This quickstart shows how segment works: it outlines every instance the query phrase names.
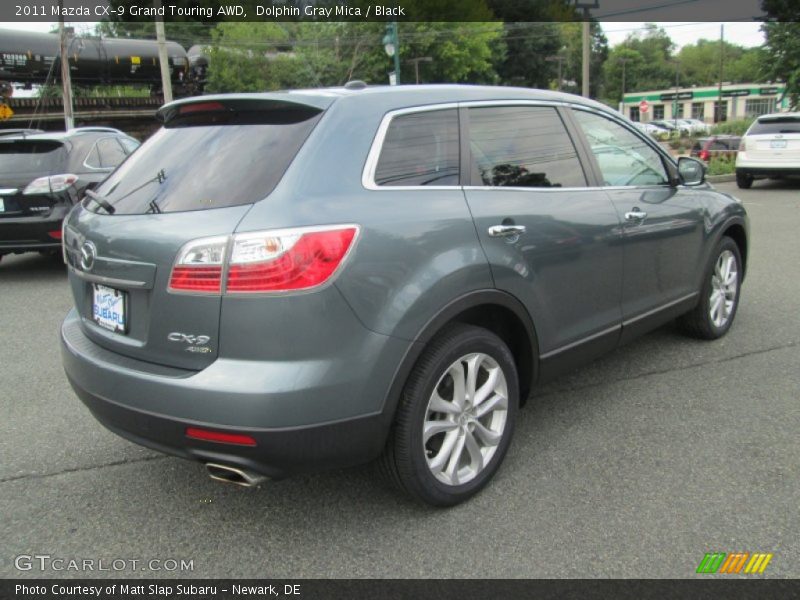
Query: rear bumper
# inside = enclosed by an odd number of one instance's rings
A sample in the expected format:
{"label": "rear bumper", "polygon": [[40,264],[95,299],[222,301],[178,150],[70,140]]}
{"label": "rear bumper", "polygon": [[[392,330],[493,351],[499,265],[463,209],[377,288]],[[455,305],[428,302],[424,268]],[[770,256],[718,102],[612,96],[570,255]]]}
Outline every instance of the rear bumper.
{"label": "rear bumper", "polygon": [[[187,371],[154,365],[119,355],[96,345],[81,332],[79,315],[73,310],[67,316],[61,330],[63,364],[69,381],[78,396],[100,422],[113,432],[136,443],[162,452],[197,461],[218,463],[251,470],[276,478],[303,472],[350,466],[370,461],[382,452],[392,417],[381,410],[317,422],[310,418],[300,425],[271,427],[269,422],[276,407],[302,403],[304,394],[310,396],[327,392],[321,387],[278,391],[253,387],[244,393],[234,385],[243,372],[220,359],[202,371]],[[186,427],[197,427],[220,432],[246,434],[256,439],[256,446],[241,446],[186,438]],[[327,402],[341,404],[345,390],[338,386]],[[358,393],[360,382],[356,373],[352,382],[352,393]],[[366,376],[379,366],[365,364]],[[243,368],[257,368],[260,363],[251,361],[251,365],[238,365]],[[405,347],[388,352],[405,352]],[[382,406],[383,397],[376,406]]]}
{"label": "rear bumper", "polygon": [[799,176],[800,176],[800,165],[793,167],[776,167],[750,166],[744,165],[740,167],[737,163],[736,170],[737,175],[751,176],[756,178],[765,177]]}
{"label": "rear bumper", "polygon": [[71,207],[65,206],[56,206],[47,217],[36,216],[18,217],[0,217],[0,254],[47,250],[57,250],[61,248],[61,240],[50,237],[49,232],[60,231],[63,220]]}

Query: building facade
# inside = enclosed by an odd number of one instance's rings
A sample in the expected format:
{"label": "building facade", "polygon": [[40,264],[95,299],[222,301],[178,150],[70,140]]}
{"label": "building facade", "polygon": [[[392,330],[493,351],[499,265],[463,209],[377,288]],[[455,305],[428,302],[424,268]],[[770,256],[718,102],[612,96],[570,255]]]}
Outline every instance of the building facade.
{"label": "building facade", "polygon": [[[696,118],[708,123],[721,121],[743,119],[760,115],[788,110],[788,98],[782,99],[785,88],[784,83],[770,84],[723,84],[720,98],[720,90],[718,86],[683,88],[626,93],[622,105],[622,112],[633,121],[646,122],[656,120],[682,118]],[[644,102],[648,109],[643,113]]]}

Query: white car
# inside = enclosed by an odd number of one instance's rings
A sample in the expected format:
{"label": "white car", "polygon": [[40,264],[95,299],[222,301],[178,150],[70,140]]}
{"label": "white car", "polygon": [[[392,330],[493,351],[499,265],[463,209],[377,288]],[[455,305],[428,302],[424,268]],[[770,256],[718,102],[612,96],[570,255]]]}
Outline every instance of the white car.
{"label": "white car", "polygon": [[704,135],[710,133],[711,129],[710,125],[709,125],[698,119],[679,119],[678,122],[679,124],[687,129],[693,134],[699,134]]}
{"label": "white car", "polygon": [[790,175],[800,175],[800,112],[767,114],[757,118],[741,140],[736,162],[736,179],[738,187],[745,189],[750,188],[755,178],[773,178]]}

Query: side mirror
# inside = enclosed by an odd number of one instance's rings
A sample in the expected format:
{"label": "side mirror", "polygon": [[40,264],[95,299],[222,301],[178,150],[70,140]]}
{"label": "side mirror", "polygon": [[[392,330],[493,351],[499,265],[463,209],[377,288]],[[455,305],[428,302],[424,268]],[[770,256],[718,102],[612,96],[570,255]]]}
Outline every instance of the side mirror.
{"label": "side mirror", "polygon": [[678,160],[678,172],[680,181],[683,185],[692,186],[701,185],[705,180],[705,175],[706,169],[703,163],[695,159],[687,157],[680,157]]}

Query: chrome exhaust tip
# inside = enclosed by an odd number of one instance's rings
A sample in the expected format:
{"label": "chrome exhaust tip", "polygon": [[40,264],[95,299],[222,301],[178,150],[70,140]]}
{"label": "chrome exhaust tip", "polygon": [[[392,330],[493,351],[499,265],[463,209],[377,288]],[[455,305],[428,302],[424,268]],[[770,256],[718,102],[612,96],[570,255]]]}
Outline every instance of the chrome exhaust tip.
{"label": "chrome exhaust tip", "polygon": [[254,487],[266,481],[269,478],[260,474],[229,466],[213,463],[206,463],[205,466],[209,477],[214,480],[246,487]]}

